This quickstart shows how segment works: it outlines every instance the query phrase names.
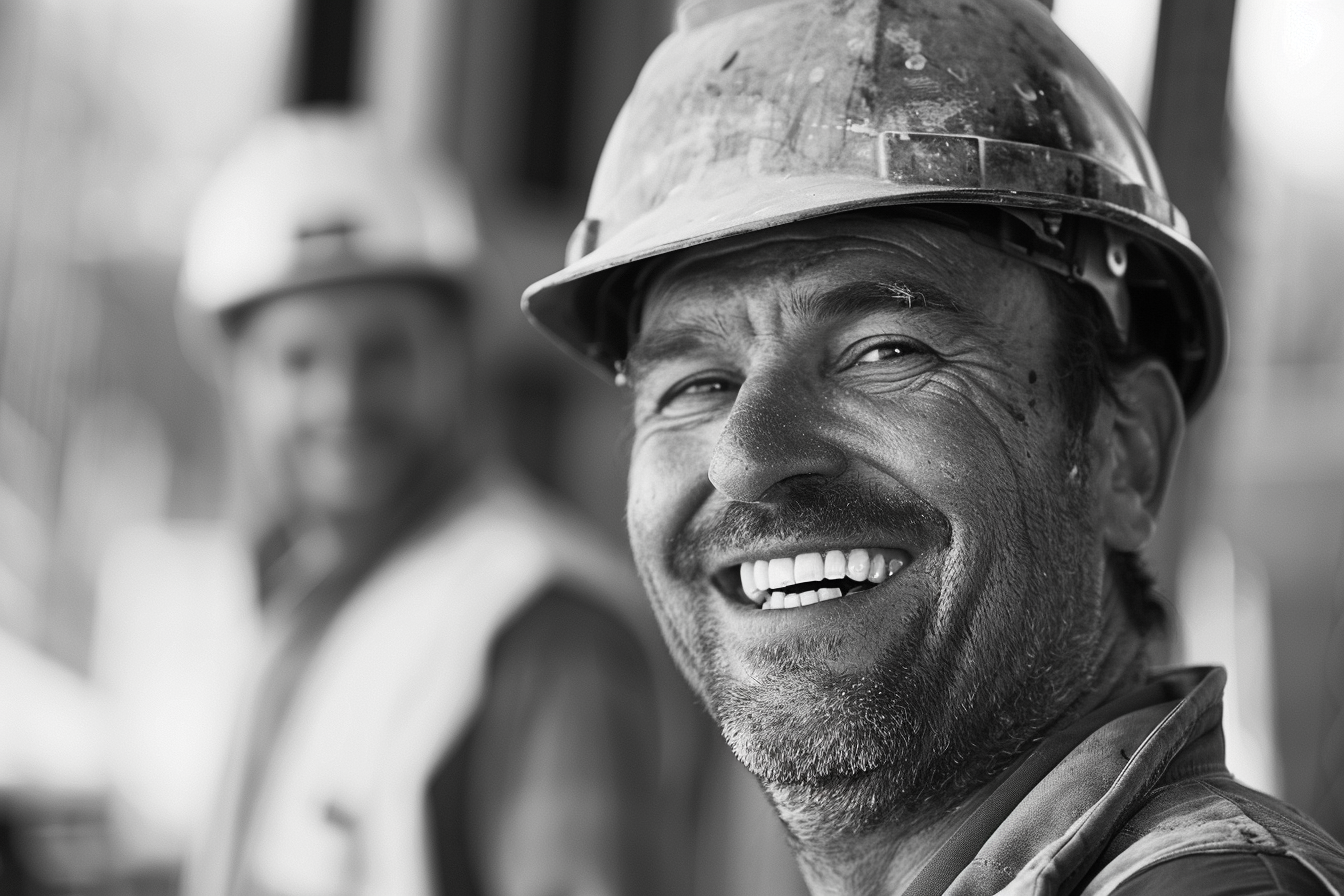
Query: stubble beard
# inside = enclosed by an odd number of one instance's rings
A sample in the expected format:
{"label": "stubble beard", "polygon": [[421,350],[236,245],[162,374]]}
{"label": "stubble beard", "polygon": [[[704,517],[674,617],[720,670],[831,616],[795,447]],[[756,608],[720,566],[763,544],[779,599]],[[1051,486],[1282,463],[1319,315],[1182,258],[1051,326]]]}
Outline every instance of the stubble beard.
{"label": "stubble beard", "polygon": [[[1015,564],[998,557],[980,576],[952,561],[947,592],[906,610],[902,639],[887,646],[878,664],[859,672],[835,670],[831,658],[843,655],[845,644],[822,635],[772,645],[750,659],[771,673],[748,683],[721,673],[729,667],[710,626],[696,626],[698,661],[682,656],[683,670],[694,664],[700,693],[738,759],[761,781],[793,836],[803,841],[824,842],[877,829],[906,826],[951,810],[1011,763],[1065,713],[1095,674],[1100,626],[1097,600],[1077,599],[1099,590],[1099,575],[1092,569],[1087,536],[1094,524],[1083,503],[1085,476],[1076,476],[1058,499],[1027,513],[1021,533],[995,531],[981,541],[986,545],[1018,545]],[[857,496],[841,494],[839,513],[854,514]],[[834,500],[837,490],[833,484],[825,492],[807,496],[811,502]]]}

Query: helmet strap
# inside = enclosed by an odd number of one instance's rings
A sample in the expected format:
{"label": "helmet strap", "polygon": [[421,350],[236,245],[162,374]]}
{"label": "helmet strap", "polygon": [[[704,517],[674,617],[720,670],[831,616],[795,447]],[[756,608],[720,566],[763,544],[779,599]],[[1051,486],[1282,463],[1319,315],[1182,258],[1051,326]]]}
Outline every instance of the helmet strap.
{"label": "helmet strap", "polygon": [[1099,221],[1074,215],[1028,209],[955,204],[942,204],[935,206],[890,206],[888,211],[904,217],[917,217],[964,231],[976,242],[1037,266],[1078,284],[1091,288],[1107,307],[1123,341],[1129,342],[1131,314],[1130,293],[1124,277],[1128,268],[1128,243],[1122,232]]}

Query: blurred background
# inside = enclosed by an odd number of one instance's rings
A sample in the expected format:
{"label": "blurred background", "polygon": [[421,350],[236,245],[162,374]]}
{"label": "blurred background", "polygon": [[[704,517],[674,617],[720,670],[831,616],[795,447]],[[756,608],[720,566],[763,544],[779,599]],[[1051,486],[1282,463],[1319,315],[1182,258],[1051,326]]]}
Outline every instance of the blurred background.
{"label": "blurred background", "polygon": [[[12,736],[0,740],[0,870],[26,834],[3,819],[41,815],[49,862],[37,871],[42,892],[81,892],[98,885],[107,861],[78,832],[101,785],[98,704],[88,695],[99,571],[111,540],[138,522],[217,517],[225,501],[226,462],[214,391],[179,349],[173,310],[183,228],[194,194],[258,115],[295,101],[363,103],[401,148],[448,154],[472,179],[485,239],[481,341],[500,440],[523,466],[621,540],[627,417],[624,396],[547,346],[516,310],[524,286],[559,267],[608,129],[646,57],[672,25],[672,0],[0,0],[0,706]],[[1344,241],[1344,3],[1327,0],[1054,0],[1054,16],[1120,88],[1148,130],[1174,198],[1224,279],[1232,324],[1232,357],[1220,392],[1194,423],[1152,563],[1175,610],[1167,660],[1223,663],[1230,668],[1229,763],[1236,774],[1300,806],[1344,840]]]}

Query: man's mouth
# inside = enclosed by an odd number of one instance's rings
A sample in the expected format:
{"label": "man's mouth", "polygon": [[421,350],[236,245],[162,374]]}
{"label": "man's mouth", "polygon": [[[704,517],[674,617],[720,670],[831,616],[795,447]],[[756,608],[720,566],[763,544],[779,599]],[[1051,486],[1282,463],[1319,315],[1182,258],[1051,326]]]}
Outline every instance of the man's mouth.
{"label": "man's mouth", "polygon": [[729,597],[763,610],[792,609],[843,598],[871,589],[895,575],[911,562],[911,556],[903,550],[886,548],[857,548],[848,550],[833,549],[823,552],[809,552],[790,557],[751,560],[721,570],[713,576],[715,586]]}

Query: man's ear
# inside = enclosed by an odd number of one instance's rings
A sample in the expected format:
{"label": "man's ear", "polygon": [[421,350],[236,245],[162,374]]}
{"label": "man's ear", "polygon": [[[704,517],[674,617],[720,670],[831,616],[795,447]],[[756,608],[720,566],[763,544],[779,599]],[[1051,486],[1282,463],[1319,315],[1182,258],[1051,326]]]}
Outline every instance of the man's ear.
{"label": "man's ear", "polygon": [[1169,484],[1177,454],[1184,435],[1185,421],[1182,401],[1169,369],[1157,359],[1146,359],[1126,368],[1114,382],[1119,401],[1106,401],[1109,412],[1098,415],[1108,430],[1100,434],[1106,443],[1100,480],[1103,533],[1108,547],[1122,551],[1138,551],[1151,538]]}

